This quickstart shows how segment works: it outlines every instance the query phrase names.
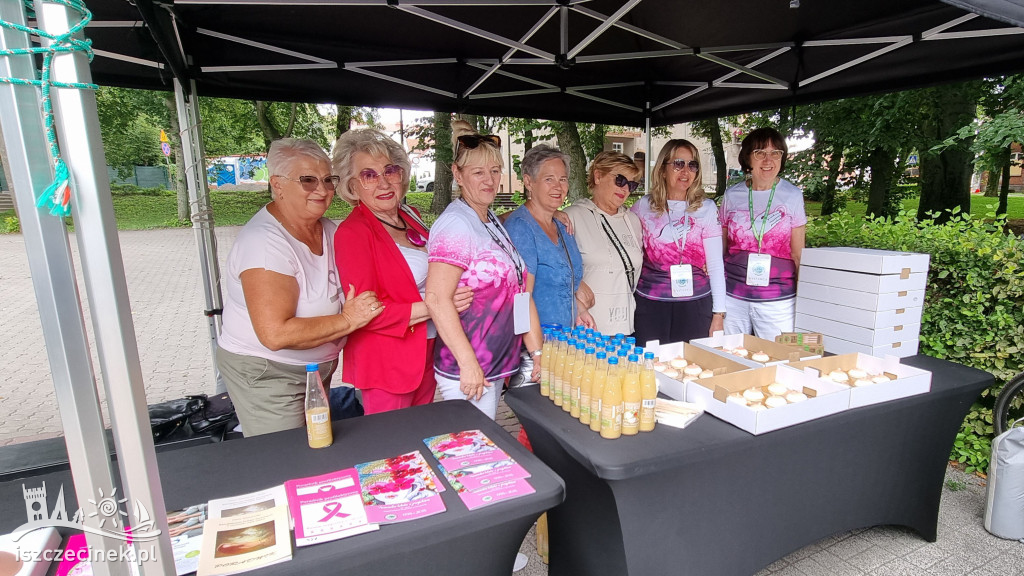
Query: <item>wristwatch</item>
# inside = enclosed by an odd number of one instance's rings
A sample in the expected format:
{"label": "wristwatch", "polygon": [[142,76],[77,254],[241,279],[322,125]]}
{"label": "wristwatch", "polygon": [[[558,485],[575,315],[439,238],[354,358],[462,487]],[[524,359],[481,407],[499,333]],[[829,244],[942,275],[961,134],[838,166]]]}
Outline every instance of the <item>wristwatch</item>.
{"label": "wristwatch", "polygon": [[720,316],[724,320],[726,317],[726,312],[724,311],[720,311],[722,312],[713,312],[713,316],[715,315]]}
{"label": "wristwatch", "polygon": [[530,355],[533,357],[537,357],[542,355],[542,350],[538,350],[540,349],[530,352]]}

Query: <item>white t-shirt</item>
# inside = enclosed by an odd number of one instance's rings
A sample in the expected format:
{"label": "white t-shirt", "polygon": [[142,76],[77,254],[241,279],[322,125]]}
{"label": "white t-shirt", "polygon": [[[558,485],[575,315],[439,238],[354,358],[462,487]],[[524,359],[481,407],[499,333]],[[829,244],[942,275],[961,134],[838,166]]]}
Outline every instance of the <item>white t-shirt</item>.
{"label": "white t-shirt", "polygon": [[[429,263],[427,253],[421,250],[404,246],[396,242],[396,244],[409,267],[421,297],[422,299],[425,294],[425,285]],[[436,329],[432,320],[427,319],[427,337],[432,338],[436,337]]]}
{"label": "white t-shirt", "polygon": [[312,317],[339,314],[343,306],[344,292],[340,287],[334,255],[333,240],[337,225],[325,217],[320,219],[323,229],[323,244],[322,255],[314,255],[305,244],[293,237],[273,215],[264,207],[242,228],[227,258],[228,271],[224,296],[223,329],[218,345],[235,354],[254,356],[293,365],[336,360],[344,344],[345,337],[307,350],[284,349],[273,351],[265,347],[256,336],[248,311],[239,275],[248,269],[263,269],[294,277],[298,283],[299,293],[295,317]]}

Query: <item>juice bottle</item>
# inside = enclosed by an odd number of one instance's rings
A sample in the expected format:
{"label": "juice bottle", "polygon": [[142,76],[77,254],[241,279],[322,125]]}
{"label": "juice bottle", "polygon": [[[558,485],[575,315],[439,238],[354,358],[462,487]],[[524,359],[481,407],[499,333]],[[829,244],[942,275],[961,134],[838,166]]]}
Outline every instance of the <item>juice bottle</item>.
{"label": "juice bottle", "polygon": [[595,358],[595,370],[593,383],[591,387],[589,423],[591,430],[599,433],[601,429],[601,407],[604,388],[607,376],[608,366],[606,361],[607,353],[603,350],[596,353]]}
{"label": "juice bottle", "polygon": [[[562,387],[561,391],[562,397],[562,403],[560,404],[556,401],[556,405],[560,405],[564,412],[571,412],[571,384],[576,370],[577,350],[576,352],[577,340],[570,340],[567,350],[565,370],[562,377]],[[581,364],[578,369],[583,369]]]}
{"label": "juice bottle", "polygon": [[575,365],[572,379],[570,385],[570,413],[572,417],[579,418],[581,409],[580,404],[580,391],[585,365],[586,356],[585,351],[585,342],[581,341],[577,341]]}
{"label": "juice bottle", "polygon": [[582,424],[590,425],[591,419],[590,414],[591,392],[595,376],[596,362],[594,346],[588,346],[585,350],[585,360],[583,373],[579,390],[579,410],[577,416]]}
{"label": "juice bottle", "polygon": [[640,413],[642,401],[638,357],[634,354],[629,354],[628,360],[622,380],[622,389],[623,409],[621,433],[625,435],[634,435],[639,433]]}
{"label": "juice bottle", "polygon": [[652,431],[655,427],[656,420],[655,415],[655,408],[657,392],[657,385],[655,371],[653,366],[654,358],[654,352],[646,352],[644,355],[644,362],[640,377],[642,403],[640,417],[640,422],[639,431],[646,432]]}
{"label": "juice bottle", "polygon": [[553,356],[551,350],[551,335],[552,333],[550,328],[544,328],[542,332],[543,334],[543,342],[541,350],[542,365],[541,368],[540,393],[544,396],[549,396],[550,392],[550,371],[549,367]]}
{"label": "juice bottle", "polygon": [[608,358],[609,368],[602,396],[600,434],[602,438],[613,439],[620,437],[622,432],[622,389],[617,357]]}
{"label": "juice bottle", "polygon": [[555,349],[555,356],[552,365],[552,373],[550,379],[551,384],[549,392],[549,397],[553,400],[556,405],[560,405],[561,399],[561,380],[565,365],[566,359],[567,337],[564,333],[558,336],[558,343]]}
{"label": "juice bottle", "polygon": [[333,442],[333,433],[332,429],[329,404],[318,369],[318,363],[310,363],[305,366],[307,378],[305,400],[305,415],[308,443],[311,448],[322,448],[330,446]]}

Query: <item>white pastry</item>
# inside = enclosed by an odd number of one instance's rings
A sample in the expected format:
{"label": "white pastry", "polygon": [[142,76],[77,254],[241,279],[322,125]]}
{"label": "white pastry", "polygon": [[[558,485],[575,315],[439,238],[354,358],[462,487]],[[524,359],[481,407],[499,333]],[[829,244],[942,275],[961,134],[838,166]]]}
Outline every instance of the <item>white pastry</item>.
{"label": "white pastry", "polygon": [[840,383],[845,383],[849,381],[849,376],[844,371],[840,370],[835,370],[829,373],[829,378],[835,382]]}
{"label": "white pastry", "polygon": [[671,378],[678,378],[679,374],[680,373],[676,370],[672,368],[666,368],[663,373],[667,376]]}
{"label": "white pastry", "polygon": [[763,411],[767,409],[763,404],[759,403],[755,403],[750,405],[747,407],[756,412]]}
{"label": "white pastry", "polygon": [[727,397],[727,402],[732,402],[743,406],[747,406],[747,402],[742,395],[738,393],[734,393]]}
{"label": "white pastry", "polygon": [[769,393],[773,395],[782,395],[786,394],[789,390],[786,386],[778,382],[774,382],[769,384],[767,388]]}
{"label": "white pastry", "polygon": [[698,378],[704,379],[705,378],[709,378],[714,376],[714,372],[711,370],[702,370],[698,376]]}
{"label": "white pastry", "polygon": [[687,366],[688,362],[682,357],[678,357],[671,360],[670,363],[671,367],[678,370],[683,368]]}
{"label": "white pastry", "polygon": [[661,372],[665,372],[665,371],[668,367],[665,363],[659,362],[654,362],[653,366],[656,371]]}
{"label": "white pastry", "polygon": [[746,390],[742,393],[743,397],[750,402],[761,402],[765,397],[763,393],[759,390],[755,388],[751,388]]}
{"label": "white pastry", "polygon": [[769,408],[774,408],[786,405],[788,403],[785,398],[781,396],[774,395],[768,397],[765,401],[765,405]]}
{"label": "white pastry", "polygon": [[876,376],[872,377],[872,381],[876,383],[882,383],[891,381],[891,379],[887,376],[883,374],[881,374]]}
{"label": "white pastry", "polygon": [[755,353],[750,356],[751,360],[762,363],[770,361],[770,357],[763,352],[760,351]]}
{"label": "white pastry", "polygon": [[683,368],[683,373],[692,376],[696,376],[700,375],[703,370],[702,367],[696,364],[689,364]]}
{"label": "white pastry", "polygon": [[863,370],[858,368],[854,368],[850,370],[849,369],[848,374],[850,379],[857,380],[867,378],[867,373]]}
{"label": "white pastry", "polygon": [[875,382],[870,379],[858,379],[853,382],[853,386],[857,387],[873,385]]}
{"label": "white pastry", "polygon": [[740,347],[735,349],[734,348],[731,352],[731,353],[737,356],[745,358],[748,357],[749,353],[745,348]]}
{"label": "white pastry", "polygon": [[795,403],[804,401],[808,399],[808,398],[803,392],[793,391],[785,395],[786,400],[791,403]]}

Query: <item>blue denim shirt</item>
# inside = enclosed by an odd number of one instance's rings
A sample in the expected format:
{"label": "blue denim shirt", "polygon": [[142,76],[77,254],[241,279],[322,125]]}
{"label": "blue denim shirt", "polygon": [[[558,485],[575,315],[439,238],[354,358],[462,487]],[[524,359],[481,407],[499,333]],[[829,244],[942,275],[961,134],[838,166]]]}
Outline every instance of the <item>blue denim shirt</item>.
{"label": "blue denim shirt", "polygon": [[558,245],[552,242],[525,206],[520,206],[503,223],[513,242],[526,264],[527,270],[535,276],[533,297],[541,323],[557,323],[567,327],[575,325],[576,308],[575,295],[583,276],[583,261],[574,237],[568,234],[563,224],[555,221],[560,237]]}

